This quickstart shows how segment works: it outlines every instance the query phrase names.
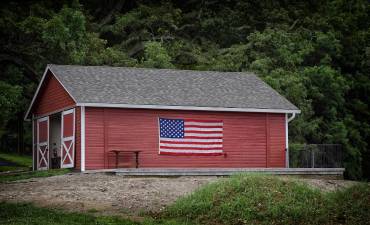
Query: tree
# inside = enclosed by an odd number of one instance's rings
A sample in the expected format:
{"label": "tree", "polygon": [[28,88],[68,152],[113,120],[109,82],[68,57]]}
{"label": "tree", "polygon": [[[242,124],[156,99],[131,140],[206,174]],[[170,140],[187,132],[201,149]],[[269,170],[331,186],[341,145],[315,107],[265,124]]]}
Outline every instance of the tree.
{"label": "tree", "polygon": [[[3,143],[10,143],[1,147],[11,149],[15,148],[13,137],[20,137],[20,121],[27,105],[30,101],[46,63],[68,64],[128,66],[228,71],[253,71],[268,83],[300,108],[302,112],[290,125],[290,142],[295,143],[340,143],[344,146],[347,176],[353,178],[370,177],[370,112],[369,108],[370,72],[370,3],[365,0],[344,1],[340,0],[308,1],[251,1],[232,0],[223,2],[213,1],[165,1],[161,2],[139,1],[57,1],[22,1],[2,2],[0,8],[0,65],[2,73],[0,80],[0,104],[2,112],[0,137]],[[28,128],[25,137],[30,137]]]}

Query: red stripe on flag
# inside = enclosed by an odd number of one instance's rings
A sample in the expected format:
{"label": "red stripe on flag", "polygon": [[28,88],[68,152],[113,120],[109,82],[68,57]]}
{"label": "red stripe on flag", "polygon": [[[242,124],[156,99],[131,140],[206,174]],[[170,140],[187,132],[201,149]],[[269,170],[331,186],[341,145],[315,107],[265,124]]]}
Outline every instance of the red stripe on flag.
{"label": "red stripe on flag", "polygon": [[185,123],[184,127],[187,128],[223,128],[223,126],[212,126],[206,125],[208,126],[198,125],[186,125]]}
{"label": "red stripe on flag", "polygon": [[222,123],[222,120],[208,120],[192,119],[185,119],[184,122],[192,122],[207,123]]}
{"label": "red stripe on flag", "polygon": [[224,132],[220,131],[206,131],[190,130],[185,130],[185,133],[189,133],[204,134],[221,134]]}
{"label": "red stripe on flag", "polygon": [[185,136],[184,139],[224,139],[220,136],[216,137],[208,137],[194,136]]}

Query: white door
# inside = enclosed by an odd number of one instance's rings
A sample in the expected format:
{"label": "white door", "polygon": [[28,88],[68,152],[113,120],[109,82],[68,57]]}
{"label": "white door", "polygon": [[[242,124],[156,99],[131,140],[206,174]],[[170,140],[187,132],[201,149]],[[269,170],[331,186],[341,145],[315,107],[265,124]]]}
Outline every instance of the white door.
{"label": "white door", "polygon": [[61,117],[61,168],[74,168],[75,148],[75,109],[71,109],[66,111],[62,112]]}
{"label": "white door", "polygon": [[49,117],[44,117],[37,120],[37,170],[44,170],[49,168]]}

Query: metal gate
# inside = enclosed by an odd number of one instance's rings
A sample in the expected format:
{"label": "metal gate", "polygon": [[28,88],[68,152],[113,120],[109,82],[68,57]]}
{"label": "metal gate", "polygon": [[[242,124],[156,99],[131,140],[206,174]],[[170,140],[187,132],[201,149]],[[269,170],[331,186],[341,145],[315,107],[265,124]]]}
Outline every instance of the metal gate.
{"label": "metal gate", "polygon": [[303,145],[291,145],[289,153],[290,167],[295,168],[339,168],[343,167],[343,152],[341,144],[305,144]]}

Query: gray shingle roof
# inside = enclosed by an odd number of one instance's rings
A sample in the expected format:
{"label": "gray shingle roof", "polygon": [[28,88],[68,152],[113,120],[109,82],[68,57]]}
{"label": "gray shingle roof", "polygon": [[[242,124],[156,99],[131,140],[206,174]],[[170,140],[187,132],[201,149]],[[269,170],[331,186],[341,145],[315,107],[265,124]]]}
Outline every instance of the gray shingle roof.
{"label": "gray shingle roof", "polygon": [[97,66],[49,65],[49,68],[72,96],[79,103],[131,104],[136,105],[190,106],[201,107],[243,108],[295,110],[299,109],[252,73],[231,72],[199,71],[183,70],[159,69],[133,68]]}

